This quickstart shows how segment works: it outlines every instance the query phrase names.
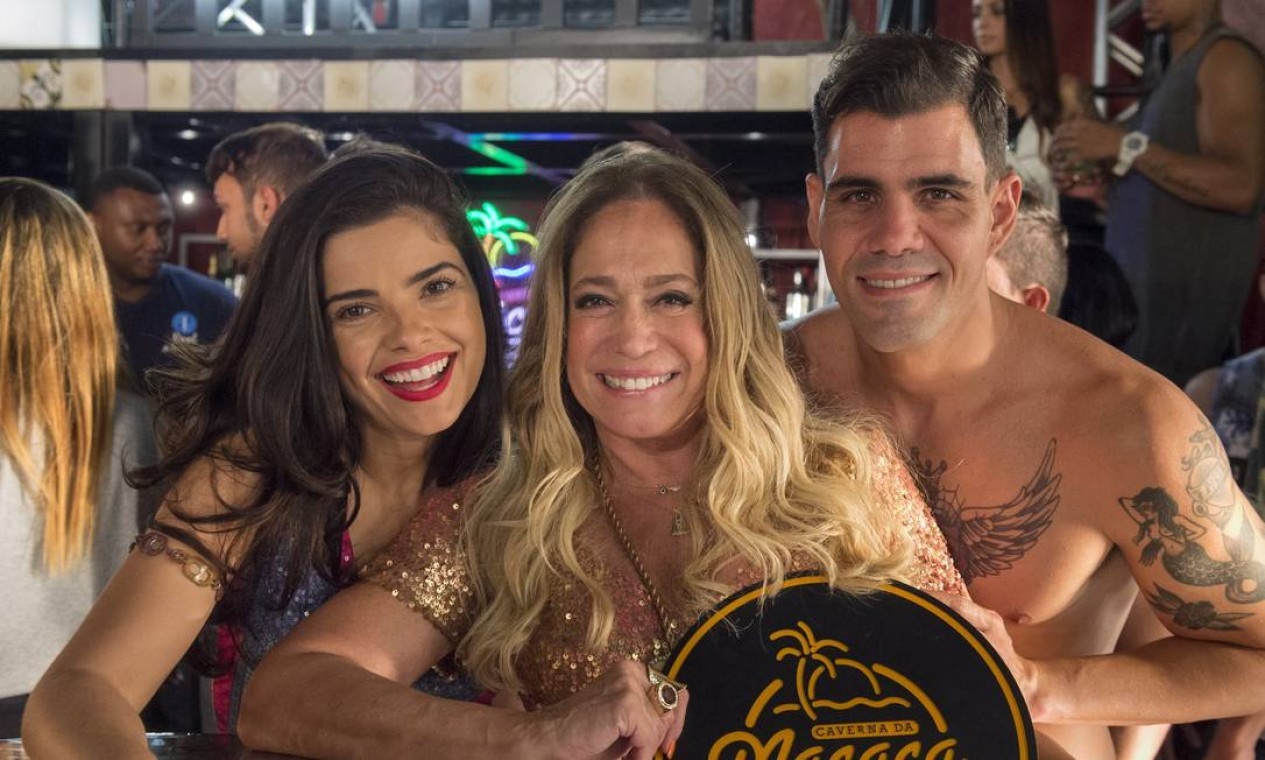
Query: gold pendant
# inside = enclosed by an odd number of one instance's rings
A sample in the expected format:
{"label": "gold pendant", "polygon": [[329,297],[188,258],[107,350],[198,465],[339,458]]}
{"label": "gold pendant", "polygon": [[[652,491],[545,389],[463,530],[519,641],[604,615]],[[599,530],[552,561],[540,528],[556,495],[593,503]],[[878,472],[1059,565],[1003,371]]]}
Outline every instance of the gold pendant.
{"label": "gold pendant", "polygon": [[680,509],[676,509],[673,513],[671,528],[671,536],[680,536],[687,535],[689,531],[685,523],[684,517]]}

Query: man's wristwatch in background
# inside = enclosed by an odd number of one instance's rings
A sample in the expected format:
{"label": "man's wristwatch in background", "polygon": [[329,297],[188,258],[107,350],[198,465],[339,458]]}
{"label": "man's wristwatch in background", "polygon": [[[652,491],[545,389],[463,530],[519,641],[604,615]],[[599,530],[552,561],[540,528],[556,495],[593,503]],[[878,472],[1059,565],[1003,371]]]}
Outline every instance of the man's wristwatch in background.
{"label": "man's wristwatch in background", "polygon": [[1133,163],[1141,154],[1145,152],[1149,144],[1149,138],[1144,132],[1134,131],[1128,133],[1122,138],[1117,159],[1112,171],[1114,175],[1122,177],[1129,171]]}

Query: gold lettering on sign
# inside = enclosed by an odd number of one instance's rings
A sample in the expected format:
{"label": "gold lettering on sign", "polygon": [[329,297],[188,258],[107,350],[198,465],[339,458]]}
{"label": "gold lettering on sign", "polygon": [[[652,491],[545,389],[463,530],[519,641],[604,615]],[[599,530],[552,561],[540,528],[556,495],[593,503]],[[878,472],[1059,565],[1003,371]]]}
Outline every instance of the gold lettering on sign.
{"label": "gold lettering on sign", "polygon": [[844,739],[860,737],[876,737],[916,735],[920,729],[919,723],[912,720],[897,720],[856,723],[822,724],[815,725],[811,733],[815,739]]}
{"label": "gold lettering on sign", "polygon": [[[755,697],[744,719],[744,728],[728,732],[712,743],[707,760],[969,760],[957,754],[958,739],[949,735],[943,713],[925,691],[910,678],[881,663],[866,664],[849,655],[849,647],[836,639],[818,638],[808,624],[800,620],[795,626],[770,633],[768,641],[782,643],[774,658],[793,668],[786,678],[773,678]],[[757,727],[763,718],[799,713],[815,723],[802,743],[794,728],[769,726],[762,732]],[[891,714],[892,710],[914,712],[910,718],[826,722],[826,715],[857,718]],[[928,718],[927,726],[913,716]]]}

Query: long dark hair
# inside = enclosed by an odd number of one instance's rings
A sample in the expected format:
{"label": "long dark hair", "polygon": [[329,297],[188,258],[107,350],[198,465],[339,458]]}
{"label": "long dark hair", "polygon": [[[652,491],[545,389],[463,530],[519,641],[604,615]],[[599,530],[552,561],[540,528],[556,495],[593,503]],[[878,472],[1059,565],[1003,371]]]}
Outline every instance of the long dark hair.
{"label": "long dark hair", "polygon": [[1040,127],[1052,132],[1062,118],[1062,106],[1058,90],[1058,73],[1053,30],[1048,0],[1006,0],[1005,26],[1007,53],[1012,71],[1017,78],[1020,89],[1029,98],[1031,115]]}
{"label": "long dark hair", "polygon": [[[484,252],[466,219],[464,196],[437,165],[400,148],[354,154],[326,165],[284,202],[267,232],[241,302],[221,341],[213,347],[182,351],[175,367],[152,374],[159,400],[159,419],[164,456],[158,465],[132,474],[136,483],[171,488],[194,463],[205,458],[252,475],[256,483],[246,503],[231,503],[216,491],[224,508],[221,514],[195,516],[181,510],[177,493],[167,499],[172,514],[205,532],[233,532],[235,566],[220,568],[231,580],[213,618],[217,622],[238,622],[260,573],[284,557],[285,579],[281,605],[287,604],[298,584],[313,570],[339,581],[337,542],[358,511],[360,501],[352,473],[362,454],[356,413],[340,391],[335,348],[322,305],[322,265],[325,243],[334,234],[372,224],[400,211],[419,210],[436,219],[468,268],[477,292],[486,338],[486,359],[474,394],[453,426],[436,437],[423,482],[445,487],[491,465],[498,455],[503,401],[503,330],[493,276]],[[200,549],[214,562],[219,556],[187,531],[166,524],[160,528]]]}

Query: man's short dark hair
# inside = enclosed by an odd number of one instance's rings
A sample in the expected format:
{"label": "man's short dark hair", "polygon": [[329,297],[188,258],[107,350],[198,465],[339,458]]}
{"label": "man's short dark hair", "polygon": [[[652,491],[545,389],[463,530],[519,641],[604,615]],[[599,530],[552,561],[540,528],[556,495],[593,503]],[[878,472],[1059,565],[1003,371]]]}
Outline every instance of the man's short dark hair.
{"label": "man's short dark hair", "polygon": [[417,153],[405,145],[378,140],[364,133],[359,133],[341,145],[329,154],[329,161],[337,160],[347,156],[370,152],[377,152],[403,149],[410,152]]}
{"label": "man's short dark hair", "polygon": [[213,148],[207,161],[206,176],[212,186],[224,173],[232,176],[241,186],[248,202],[255,190],[262,184],[270,185],[283,196],[288,196],[314,171],[325,163],[328,156],[321,133],[303,125],[276,121],[230,135]]}
{"label": "man's short dark hair", "polygon": [[1051,314],[1058,314],[1068,280],[1068,232],[1055,213],[1041,202],[1039,198],[1026,188],[1022,195],[1016,223],[1010,237],[996,255],[1013,284],[1020,289],[1035,282],[1046,288],[1050,295],[1050,302],[1046,310]]}
{"label": "man's short dark hair", "polygon": [[943,38],[919,35],[900,30],[882,34],[859,36],[844,42],[833,57],[827,74],[815,94],[812,112],[818,173],[823,171],[831,126],[841,116],[870,111],[888,119],[922,113],[951,104],[963,105],[974,127],[991,180],[1001,177],[1006,171],[1007,108],[1002,89],[981,54],[973,48]]}
{"label": "man's short dark hair", "polygon": [[150,195],[165,195],[166,191],[160,182],[148,172],[129,166],[110,167],[98,174],[86,192],[81,204],[86,211],[91,212],[95,210],[102,199],[121,189],[129,189]]}

